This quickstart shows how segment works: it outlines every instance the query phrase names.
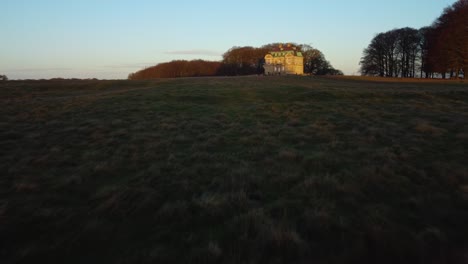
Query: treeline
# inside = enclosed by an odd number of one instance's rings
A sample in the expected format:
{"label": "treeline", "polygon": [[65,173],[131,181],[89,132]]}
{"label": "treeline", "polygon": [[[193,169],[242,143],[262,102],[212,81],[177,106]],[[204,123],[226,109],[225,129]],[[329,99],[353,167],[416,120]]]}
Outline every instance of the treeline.
{"label": "treeline", "polygon": [[135,73],[132,73],[127,77],[131,80],[136,80],[156,78],[169,78],[188,77],[211,76],[217,75],[218,71],[221,66],[220,62],[207,61],[201,60],[194,60],[190,61],[182,60],[177,60],[171,62],[163,63],[141,70]]}
{"label": "treeline", "polygon": [[224,75],[229,76],[242,75],[263,74],[264,71],[263,66],[264,62],[264,57],[270,49],[269,45],[265,45],[259,48],[247,46],[245,47],[233,47],[223,54],[222,66],[221,67],[218,75]]}
{"label": "treeline", "polygon": [[5,75],[0,75],[0,81],[7,81],[8,79],[9,78]]}
{"label": "treeline", "polygon": [[[269,51],[281,44],[286,45],[286,43],[271,43],[258,48],[249,46],[243,47],[233,47],[223,54],[223,61],[215,61],[193,60],[194,61],[178,60],[160,64],[132,73],[127,77],[131,80],[136,80],[158,78],[198,77],[199,76],[231,76],[242,75],[263,74],[264,57]],[[308,74],[321,75],[343,75],[341,71],[334,68],[331,65],[325,58],[322,52],[308,45],[304,45],[291,44],[298,48],[302,53],[304,57],[304,72]]]}
{"label": "treeline", "polygon": [[375,36],[369,45],[363,52],[363,56],[360,62],[361,67],[360,70],[362,75],[366,75],[386,77],[418,77],[433,78],[435,74],[439,74],[445,79],[448,74],[451,78],[461,76],[465,79],[468,68],[468,0],[459,0],[451,6],[445,9],[440,17],[436,19],[431,26],[416,29],[407,27],[388,31]]}
{"label": "treeline", "polygon": [[325,57],[323,53],[319,50],[314,48],[309,45],[299,45],[300,49],[304,57],[304,73],[315,75],[343,75],[343,72],[341,70],[335,69]]}

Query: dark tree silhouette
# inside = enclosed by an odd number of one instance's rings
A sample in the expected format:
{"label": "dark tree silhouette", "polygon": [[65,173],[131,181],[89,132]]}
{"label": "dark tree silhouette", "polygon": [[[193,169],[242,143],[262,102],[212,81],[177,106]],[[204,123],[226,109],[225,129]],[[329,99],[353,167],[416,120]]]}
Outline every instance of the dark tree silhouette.
{"label": "dark tree silhouette", "polygon": [[234,47],[229,50],[223,54],[223,65],[218,74],[221,75],[240,75],[259,74],[263,73],[263,62],[264,57],[268,51],[268,48],[263,47],[257,48],[246,46],[248,47]]}
{"label": "dark tree silhouette", "polygon": [[398,71],[398,66],[396,61],[397,55],[398,38],[398,34],[397,30],[393,30],[387,32],[376,35],[371,41],[369,45],[363,52],[363,56],[360,61],[361,67],[361,73],[364,75],[369,75],[385,77],[391,77],[395,75]]}
{"label": "dark tree silhouette", "polygon": [[462,75],[465,79],[468,62],[468,0],[459,0],[451,6],[445,9],[439,18],[429,27],[424,27],[418,30],[408,27],[377,34],[371,41],[367,48],[365,48],[360,62],[361,68],[361,74],[366,75],[393,77],[416,77],[417,69],[422,78],[425,74],[426,79],[436,73],[440,73],[442,78],[446,78],[447,72],[452,77]]}
{"label": "dark tree silhouette", "polygon": [[432,61],[429,56],[430,55],[430,51],[434,42],[434,37],[435,31],[433,27],[427,26],[429,27],[424,27],[419,30],[420,40],[420,76],[423,77],[427,78],[431,77],[434,71],[434,67]]}
{"label": "dark tree silhouette", "polygon": [[398,35],[397,48],[397,52],[398,56],[397,60],[399,63],[399,72],[398,72],[401,77],[415,77],[416,69],[416,61],[419,57],[421,39],[420,38],[419,31],[415,29],[407,27],[397,30],[396,34]]}
{"label": "dark tree silhouette", "polygon": [[315,75],[344,75],[341,71],[336,69],[331,66],[330,62],[326,60],[324,54],[320,50],[316,49],[309,45],[301,45],[299,47],[304,57],[304,73],[307,73]]}

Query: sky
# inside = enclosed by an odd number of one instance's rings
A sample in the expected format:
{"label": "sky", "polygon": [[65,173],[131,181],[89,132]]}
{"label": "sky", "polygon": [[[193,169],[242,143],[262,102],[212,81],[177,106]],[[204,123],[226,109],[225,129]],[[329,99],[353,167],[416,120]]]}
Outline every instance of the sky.
{"label": "sky", "polygon": [[375,35],[395,28],[408,27],[418,28],[430,25],[446,8],[457,0],[302,0],[290,1],[238,0],[234,1],[214,0],[173,0],[169,1],[137,0],[0,0],[0,74],[6,74],[9,79],[74,78],[127,79],[128,74],[159,63],[179,59],[221,60],[223,53],[235,46],[250,46],[259,47],[265,44],[277,42],[291,42],[311,45],[321,51],[334,67],[349,75],[358,74],[360,58],[363,50]]}

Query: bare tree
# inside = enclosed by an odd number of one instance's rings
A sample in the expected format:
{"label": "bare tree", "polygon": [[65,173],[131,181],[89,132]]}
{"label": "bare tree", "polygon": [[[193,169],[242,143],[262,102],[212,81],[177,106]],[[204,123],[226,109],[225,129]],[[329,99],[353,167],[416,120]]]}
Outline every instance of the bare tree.
{"label": "bare tree", "polygon": [[434,33],[434,28],[429,26],[428,27],[424,27],[420,29],[419,30],[419,36],[420,44],[419,42],[420,58],[419,57],[420,65],[420,75],[422,79],[423,75],[425,78],[429,78],[432,74],[434,70],[433,64],[429,57],[430,53],[432,43],[433,45]]}
{"label": "bare tree", "polygon": [[361,69],[361,73],[364,75],[377,75],[383,77],[392,77],[398,75],[397,51],[398,41],[398,30],[392,30],[387,32],[377,34],[371,41],[369,45],[363,52],[363,56],[360,61]]}
{"label": "bare tree", "polygon": [[398,75],[402,77],[415,77],[416,65],[416,60],[419,56],[420,46],[420,38],[418,30],[411,28],[405,27],[407,28],[398,29],[396,32],[398,36],[398,40],[397,44],[399,68],[400,71]]}
{"label": "bare tree", "polygon": [[361,68],[361,73],[364,75],[375,75],[383,77],[415,77],[417,64],[420,57],[420,46],[421,38],[418,30],[406,27],[408,28],[396,29],[377,34],[372,40],[368,47],[363,51],[363,55],[360,62]]}

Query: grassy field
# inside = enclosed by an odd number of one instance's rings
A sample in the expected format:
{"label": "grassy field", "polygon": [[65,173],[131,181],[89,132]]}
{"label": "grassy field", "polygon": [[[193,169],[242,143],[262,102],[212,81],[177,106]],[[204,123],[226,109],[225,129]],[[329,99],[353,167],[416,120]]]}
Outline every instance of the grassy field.
{"label": "grassy field", "polygon": [[457,82],[382,82],[357,79],[301,77],[256,77],[210,78],[144,81],[13,81],[0,83],[0,262],[7,263],[468,263],[468,84]]}

